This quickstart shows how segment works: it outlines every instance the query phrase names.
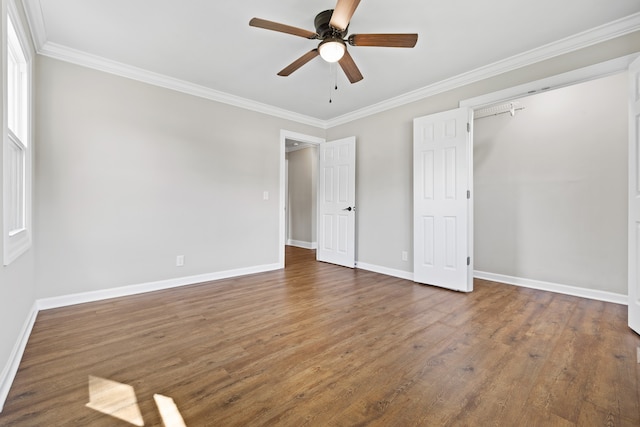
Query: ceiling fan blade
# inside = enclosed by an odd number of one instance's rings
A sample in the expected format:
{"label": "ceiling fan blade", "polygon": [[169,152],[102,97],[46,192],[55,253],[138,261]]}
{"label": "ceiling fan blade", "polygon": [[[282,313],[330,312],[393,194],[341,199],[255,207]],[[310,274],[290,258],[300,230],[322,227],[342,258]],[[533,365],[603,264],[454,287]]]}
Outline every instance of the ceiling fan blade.
{"label": "ceiling fan blade", "polygon": [[261,28],[284,33],[290,34],[301,37],[309,39],[313,39],[317,38],[317,34],[314,32],[299,28],[279,23],[258,18],[252,18],[249,23],[250,26]]}
{"label": "ceiling fan blade", "polygon": [[412,48],[416,45],[418,38],[418,34],[353,34],[348,37],[349,44],[353,46],[366,46],[389,47]]}
{"label": "ceiling fan blade", "polygon": [[344,55],[339,62],[339,64],[349,80],[352,84],[358,82],[363,79],[362,75],[348,51],[345,51]]}
{"label": "ceiling fan blade", "polygon": [[302,56],[286,67],[277,74],[280,76],[288,76],[295,71],[319,55],[318,49],[313,49]]}
{"label": "ceiling fan blade", "polygon": [[342,31],[346,30],[353,15],[356,9],[360,2],[360,0],[338,0],[330,21],[329,25],[334,28]]}

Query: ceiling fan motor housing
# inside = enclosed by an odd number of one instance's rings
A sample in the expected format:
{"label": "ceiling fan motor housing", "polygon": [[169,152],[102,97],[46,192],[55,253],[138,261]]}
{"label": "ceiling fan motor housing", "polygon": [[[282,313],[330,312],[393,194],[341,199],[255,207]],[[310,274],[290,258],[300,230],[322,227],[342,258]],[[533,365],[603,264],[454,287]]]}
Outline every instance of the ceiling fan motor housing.
{"label": "ceiling fan motor housing", "polygon": [[336,29],[330,26],[329,23],[333,14],[333,10],[327,10],[320,13],[316,16],[314,21],[316,32],[321,40],[328,38],[344,38],[348,31],[348,26],[343,30]]}

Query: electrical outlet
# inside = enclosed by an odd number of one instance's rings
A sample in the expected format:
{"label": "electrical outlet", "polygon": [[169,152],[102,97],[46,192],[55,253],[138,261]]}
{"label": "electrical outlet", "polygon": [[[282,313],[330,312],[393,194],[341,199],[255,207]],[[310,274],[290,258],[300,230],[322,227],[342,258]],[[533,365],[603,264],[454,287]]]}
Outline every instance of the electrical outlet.
{"label": "electrical outlet", "polygon": [[178,255],[176,258],[176,266],[180,267],[183,266],[184,266],[184,255]]}
{"label": "electrical outlet", "polygon": [[267,191],[263,191],[263,200],[269,200],[269,192]]}
{"label": "electrical outlet", "polygon": [[402,261],[408,261],[408,252],[406,251],[402,251],[401,255],[402,259]]}

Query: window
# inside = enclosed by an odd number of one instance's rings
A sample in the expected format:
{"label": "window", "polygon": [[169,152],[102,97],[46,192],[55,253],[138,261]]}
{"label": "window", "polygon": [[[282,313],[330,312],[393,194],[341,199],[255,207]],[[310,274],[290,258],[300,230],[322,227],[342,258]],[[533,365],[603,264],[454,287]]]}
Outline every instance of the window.
{"label": "window", "polygon": [[22,28],[17,26],[19,22],[11,1],[9,2],[6,17],[6,32],[2,35],[6,56],[2,62],[6,64],[3,76],[4,97],[3,102],[6,107],[3,116],[3,204],[4,210],[3,215],[4,265],[8,265],[31,246],[30,214],[31,182],[30,99],[30,80],[31,76],[29,52],[26,48],[25,37],[20,37]]}

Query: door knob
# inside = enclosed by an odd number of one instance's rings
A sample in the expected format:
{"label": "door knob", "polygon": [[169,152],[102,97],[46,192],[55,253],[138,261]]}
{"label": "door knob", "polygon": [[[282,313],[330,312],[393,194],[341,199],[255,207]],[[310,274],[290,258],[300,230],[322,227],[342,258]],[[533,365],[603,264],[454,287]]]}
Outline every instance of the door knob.
{"label": "door knob", "polygon": [[350,211],[352,211],[353,208],[351,207],[346,207],[348,208],[344,208],[343,210]]}

